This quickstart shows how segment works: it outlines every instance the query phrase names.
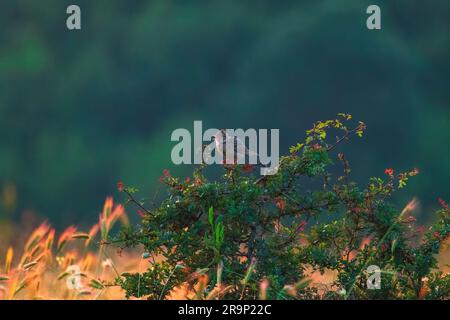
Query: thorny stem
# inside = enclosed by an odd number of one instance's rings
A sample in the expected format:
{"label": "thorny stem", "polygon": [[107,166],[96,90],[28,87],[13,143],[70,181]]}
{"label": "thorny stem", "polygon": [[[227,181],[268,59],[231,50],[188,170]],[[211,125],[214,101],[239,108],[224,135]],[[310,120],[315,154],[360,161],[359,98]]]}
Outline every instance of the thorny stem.
{"label": "thorny stem", "polygon": [[127,202],[131,202],[138,206],[141,209],[146,213],[148,214],[152,214],[151,211],[150,211],[146,208],[138,201],[137,201],[131,193],[125,189],[125,190],[122,191],[126,194],[128,198]]}
{"label": "thorny stem", "polygon": [[360,123],[360,125],[359,125],[353,129],[347,131],[345,135],[337,139],[336,143],[329,147],[327,149],[328,152],[332,151],[335,148],[342,142],[345,140],[347,140],[350,136],[358,131],[363,129],[365,127],[364,123]]}

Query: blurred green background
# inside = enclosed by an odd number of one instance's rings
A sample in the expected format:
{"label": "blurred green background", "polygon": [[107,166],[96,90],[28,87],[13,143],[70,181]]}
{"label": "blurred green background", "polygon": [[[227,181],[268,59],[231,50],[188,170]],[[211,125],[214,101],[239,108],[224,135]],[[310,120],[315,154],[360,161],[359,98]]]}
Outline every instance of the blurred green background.
{"label": "blurred green background", "polygon": [[[174,167],[170,161],[170,133],[178,127],[191,128],[194,120],[203,120],[205,128],[280,128],[281,150],[287,153],[288,147],[304,137],[304,131],[316,120],[331,118],[338,112],[347,112],[368,124],[367,134],[342,148],[353,166],[353,177],[362,183],[372,176],[381,176],[387,166],[403,171],[417,166],[422,172],[396,197],[400,206],[416,195],[422,204],[422,219],[430,218],[438,197],[449,199],[450,155],[450,78],[450,1],[379,0],[279,1],[204,1],[44,0],[0,1],[0,218],[18,220],[31,212],[59,227],[71,224],[90,224],[96,220],[104,199],[109,194],[121,199],[115,188],[118,179],[140,188],[142,197],[153,197],[158,187],[158,178],[165,167],[183,176],[189,175],[191,167]],[[66,9],[69,4],[78,4],[82,11],[82,30],[73,32],[66,30]],[[382,31],[369,31],[366,27],[366,7],[376,3],[382,8]]]}

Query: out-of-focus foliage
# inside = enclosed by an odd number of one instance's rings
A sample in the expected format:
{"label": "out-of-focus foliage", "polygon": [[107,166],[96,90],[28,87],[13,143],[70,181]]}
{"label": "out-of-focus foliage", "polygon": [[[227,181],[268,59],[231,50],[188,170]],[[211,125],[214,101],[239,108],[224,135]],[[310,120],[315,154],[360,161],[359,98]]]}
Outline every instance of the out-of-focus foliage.
{"label": "out-of-focus foliage", "polygon": [[[191,127],[193,120],[201,119],[208,127],[280,128],[282,145],[285,151],[294,143],[299,131],[314,120],[344,110],[366,120],[371,130],[366,144],[355,143],[347,155],[357,154],[361,161],[354,163],[357,181],[390,164],[400,168],[419,167],[424,173],[409,185],[426,208],[439,196],[450,198],[447,179],[450,175],[449,124],[449,58],[450,2],[446,0],[425,2],[416,0],[378,1],[382,9],[382,31],[368,31],[365,26],[367,1],[268,1],[139,1],[109,0],[47,1],[17,0],[0,2],[0,188],[10,196],[13,185],[17,204],[2,200],[0,214],[17,213],[30,208],[49,215],[56,225],[77,222],[84,218],[95,220],[97,205],[119,178],[141,186],[152,196],[157,175],[170,161],[170,132],[177,127]],[[65,27],[66,7],[74,2],[82,7],[82,31],[70,32]]]}

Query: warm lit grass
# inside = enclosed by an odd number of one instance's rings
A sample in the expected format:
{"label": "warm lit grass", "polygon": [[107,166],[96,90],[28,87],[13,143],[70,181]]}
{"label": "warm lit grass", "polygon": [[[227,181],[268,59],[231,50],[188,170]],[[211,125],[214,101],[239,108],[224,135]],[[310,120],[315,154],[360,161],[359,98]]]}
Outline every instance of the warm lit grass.
{"label": "warm lit grass", "polygon": [[109,248],[101,244],[118,220],[125,224],[129,222],[122,205],[114,206],[112,198],[108,198],[100,215],[99,222],[86,233],[78,231],[76,227],[70,226],[58,236],[46,221],[35,229],[27,239],[23,248],[15,248],[9,247],[0,267],[0,299],[123,299],[123,294],[120,288],[113,285],[116,278],[123,272],[138,272],[141,265],[145,266],[146,261],[141,258],[141,253],[126,251],[118,252],[116,248]]}

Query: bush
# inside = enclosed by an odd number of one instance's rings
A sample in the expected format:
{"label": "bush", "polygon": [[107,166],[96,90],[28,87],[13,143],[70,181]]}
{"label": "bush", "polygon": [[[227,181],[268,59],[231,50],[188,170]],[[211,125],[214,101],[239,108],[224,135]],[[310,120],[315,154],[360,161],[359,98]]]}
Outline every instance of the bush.
{"label": "bush", "polygon": [[[141,227],[123,230],[115,241],[124,246],[144,245],[145,249],[144,258],[151,260],[151,267],[144,274],[125,274],[116,280],[126,291],[127,297],[147,297],[152,300],[166,298],[173,289],[185,285],[197,298],[252,299],[260,298],[279,299],[415,299],[421,298],[444,299],[450,296],[450,277],[438,270],[435,256],[450,232],[450,209],[442,199],[437,222],[426,230],[416,226],[412,213],[415,201],[399,211],[387,201],[394,191],[405,186],[409,178],[419,173],[417,169],[397,174],[391,169],[386,169],[384,177],[371,178],[367,186],[361,187],[350,180],[351,167],[342,152],[336,156],[343,169],[340,176],[331,175],[335,149],[343,142],[354,136],[362,136],[366,128],[362,121],[354,128],[347,127],[352,120],[349,114],[339,114],[338,119],[315,123],[312,129],[307,131],[306,140],[290,148],[290,154],[282,157],[276,175],[261,177],[254,176],[250,165],[223,165],[224,175],[216,181],[209,181],[205,175],[206,166],[196,168],[192,179],[182,180],[165,171],[161,181],[168,186],[168,196],[159,207],[150,210],[134,198],[137,189],[120,184],[119,188],[128,196],[128,200],[139,206],[143,217]],[[371,265],[381,271],[381,287],[378,291],[366,289]],[[332,284],[321,287],[310,283],[313,274],[325,273],[334,275]],[[339,138],[331,144],[326,137],[337,132]]]}

